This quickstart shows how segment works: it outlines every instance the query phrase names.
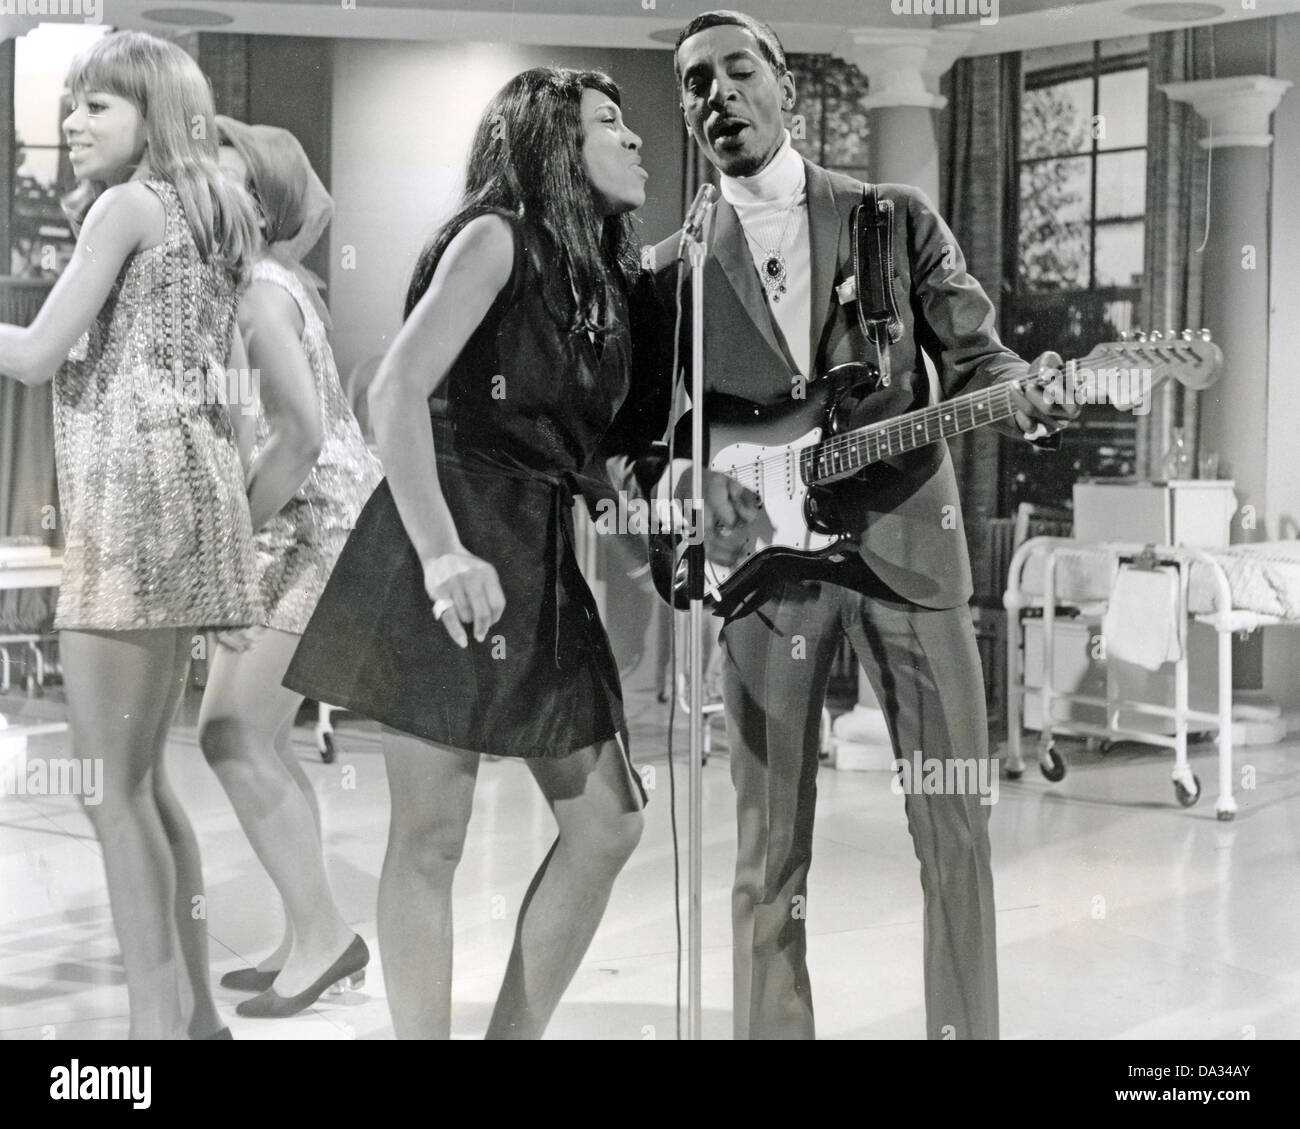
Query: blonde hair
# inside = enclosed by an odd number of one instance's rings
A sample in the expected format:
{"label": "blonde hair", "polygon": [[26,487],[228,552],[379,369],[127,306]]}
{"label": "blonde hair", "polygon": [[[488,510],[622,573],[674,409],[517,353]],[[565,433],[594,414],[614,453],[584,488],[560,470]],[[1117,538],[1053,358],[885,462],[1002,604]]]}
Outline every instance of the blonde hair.
{"label": "blonde hair", "polygon": [[[142,117],[152,178],[170,183],[176,190],[197,248],[205,261],[217,261],[237,283],[245,280],[258,246],[258,229],[251,199],[219,171],[214,102],[207,80],[194,60],[177,45],[144,32],[122,30],[101,37],[74,60],[66,84],[79,101],[89,92],[104,92],[130,101]],[[63,200],[64,212],[77,229],[91,206],[106,187],[102,182],[86,181]]]}
{"label": "blonde hair", "polygon": [[218,114],[215,119],[219,144],[231,146],[240,156],[247,170],[247,180],[262,219],[266,254],[297,275],[327,329],[331,327],[330,313],[320,293],[325,283],[301,264],[303,259],[319,241],[333,214],[334,204],[297,138],[287,130],[275,126],[251,125]]}

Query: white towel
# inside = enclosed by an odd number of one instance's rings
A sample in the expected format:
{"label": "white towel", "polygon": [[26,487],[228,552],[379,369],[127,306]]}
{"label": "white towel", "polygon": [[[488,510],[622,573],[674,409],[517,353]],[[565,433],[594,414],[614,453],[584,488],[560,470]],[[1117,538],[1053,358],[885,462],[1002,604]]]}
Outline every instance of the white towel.
{"label": "white towel", "polygon": [[1102,630],[1106,655],[1154,671],[1167,662],[1181,658],[1178,570],[1166,567],[1148,571],[1125,566],[1120,568],[1111,591],[1109,606],[1103,621]]}

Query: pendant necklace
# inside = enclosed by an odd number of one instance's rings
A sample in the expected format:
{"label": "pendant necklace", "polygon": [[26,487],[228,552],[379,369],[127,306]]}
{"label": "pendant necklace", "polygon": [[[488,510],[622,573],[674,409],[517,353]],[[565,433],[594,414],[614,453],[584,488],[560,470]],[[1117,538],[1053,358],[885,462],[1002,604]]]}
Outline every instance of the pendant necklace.
{"label": "pendant necklace", "polygon": [[791,222],[796,212],[799,196],[802,191],[802,185],[796,192],[791,202],[785,209],[785,218],[779,235],[773,246],[764,246],[765,241],[752,235],[746,230],[746,235],[761,255],[759,273],[765,289],[772,303],[779,303],[781,295],[786,293],[787,264],[782,251]]}

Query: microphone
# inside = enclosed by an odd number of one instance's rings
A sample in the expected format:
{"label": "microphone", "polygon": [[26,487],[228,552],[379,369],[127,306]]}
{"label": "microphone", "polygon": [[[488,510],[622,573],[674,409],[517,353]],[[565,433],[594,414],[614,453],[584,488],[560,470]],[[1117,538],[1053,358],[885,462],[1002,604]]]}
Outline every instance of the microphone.
{"label": "microphone", "polygon": [[683,225],[682,236],[679,246],[679,258],[682,253],[688,240],[699,240],[702,236],[704,222],[718,195],[716,187],[706,182],[699,189],[688,211]]}

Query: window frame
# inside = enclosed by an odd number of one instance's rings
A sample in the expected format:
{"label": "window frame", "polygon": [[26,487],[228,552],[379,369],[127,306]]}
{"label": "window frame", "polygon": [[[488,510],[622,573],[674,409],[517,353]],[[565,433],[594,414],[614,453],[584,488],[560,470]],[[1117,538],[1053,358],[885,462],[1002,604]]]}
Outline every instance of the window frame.
{"label": "window frame", "polygon": [[[1029,91],[1085,79],[1091,80],[1092,89],[1091,121],[1100,114],[1100,80],[1104,75],[1140,69],[1149,71],[1149,50],[1106,56],[1102,54],[1102,40],[1093,40],[1092,59],[1044,68],[1027,73],[1020,70],[1019,93],[1014,110],[1015,159],[1011,162],[1012,183],[1008,187],[1008,199],[1014,201],[1015,222],[1007,227],[1004,248],[1007,262],[1016,264],[1009,280],[1015,299],[1039,294],[1067,294],[1089,293],[1100,290],[1126,290],[1140,297],[1140,287],[1108,285],[1100,288],[1096,282],[1097,227],[1146,221],[1145,208],[1141,215],[1097,218],[1097,176],[1099,156],[1149,150],[1149,140],[1141,146],[1125,146],[1101,149],[1095,136],[1090,139],[1090,146],[1086,151],[1054,154],[1025,158],[1021,157],[1021,113],[1024,95]],[[1030,290],[1023,285],[1020,266],[1019,228],[1022,221],[1020,210],[1020,178],[1026,165],[1062,159],[1087,159],[1089,164],[1088,249],[1088,286],[1048,291]]]}
{"label": "window frame", "polygon": [[[1092,40],[1092,58],[1023,72],[1024,55],[1018,56],[1018,95],[1012,107],[1010,127],[1015,147],[1013,158],[1006,162],[1006,194],[1008,223],[1004,227],[1005,296],[1001,319],[1004,340],[1028,359],[1039,348],[1066,349],[1071,341],[1096,345],[1087,338],[1087,325],[1105,322],[1119,332],[1131,330],[1142,300],[1142,285],[1096,285],[1097,230],[1111,224],[1148,220],[1144,209],[1142,216],[1096,218],[1099,156],[1149,150],[1149,135],[1145,144],[1101,148],[1096,137],[1080,152],[1021,158],[1021,119],[1024,95],[1030,91],[1086,78],[1092,82],[1092,118],[1100,113],[1101,79],[1108,74],[1140,69],[1150,73],[1150,50],[1103,54],[1104,40]],[[1022,275],[1020,249],[1022,168],[1037,161],[1080,158],[1089,160],[1088,241],[1088,286],[1056,289],[1031,289]],[[1037,452],[1004,443],[999,462],[999,513],[1011,514],[1022,500],[1068,509],[1072,502],[1066,482],[1077,476],[1130,474],[1136,455],[1136,421],[1116,408],[1086,408],[1078,424],[1067,431],[1061,452],[1031,472]],[[1067,331],[1051,342],[1044,340],[1043,322],[1065,317],[1067,309],[1082,317],[1084,329]],[[1127,303],[1129,324],[1125,325],[1114,307]]]}

